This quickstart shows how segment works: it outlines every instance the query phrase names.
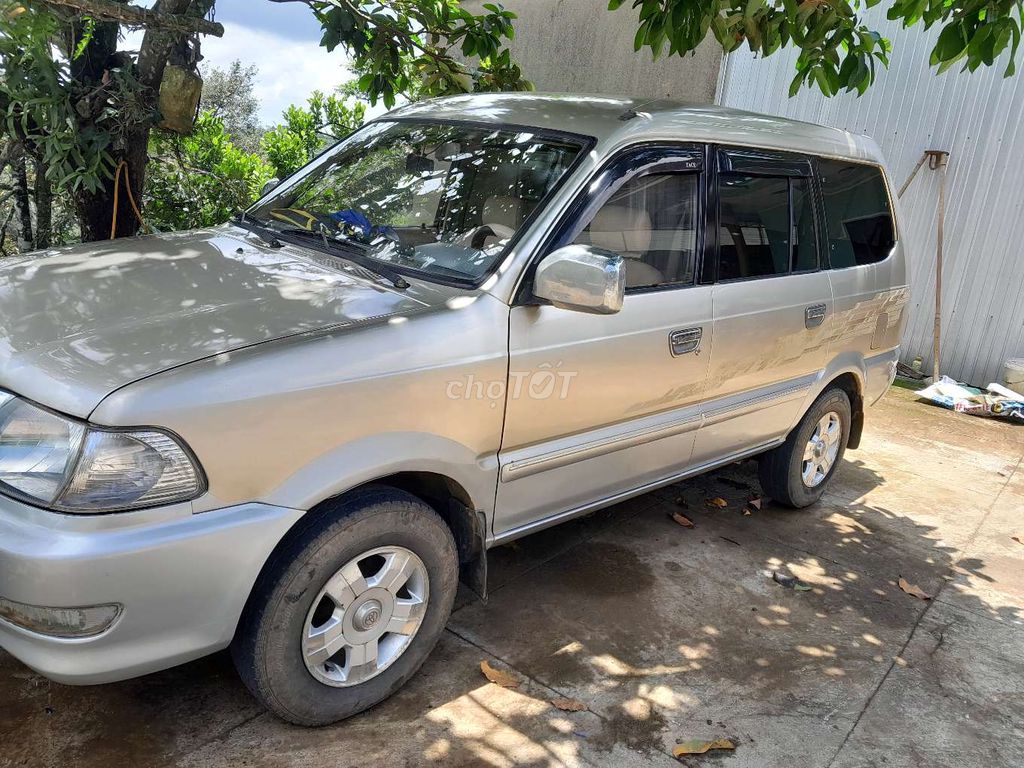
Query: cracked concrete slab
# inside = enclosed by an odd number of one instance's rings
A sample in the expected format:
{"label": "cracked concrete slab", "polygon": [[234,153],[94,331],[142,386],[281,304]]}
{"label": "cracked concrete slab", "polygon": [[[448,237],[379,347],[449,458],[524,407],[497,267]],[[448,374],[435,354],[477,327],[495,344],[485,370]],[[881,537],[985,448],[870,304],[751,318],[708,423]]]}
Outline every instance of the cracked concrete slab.
{"label": "cracked concrete slab", "polygon": [[[420,674],[391,700],[342,724],[313,731],[286,725],[260,710],[237,680],[225,653],[134,681],[90,689],[51,684],[0,651],[0,768],[115,765],[273,768],[383,765],[584,766],[715,765],[757,768],[865,768],[877,766],[1018,766],[1024,759],[1024,543],[1024,472],[1024,427],[942,411],[895,389],[868,417],[862,449],[849,453],[822,504],[796,513],[769,504],[744,516],[744,503],[760,494],[753,462],[727,467],[506,546],[491,553],[492,599],[484,606],[462,593],[449,630]],[[671,750],[678,740],[732,738],[737,750],[673,760]],[[478,669],[483,658],[509,670],[523,682],[514,690],[487,683]],[[554,696],[578,697],[591,711],[566,713],[548,703]],[[928,602],[903,593],[896,584],[901,575],[936,597]],[[810,590],[790,590],[771,579],[775,569],[797,576]],[[684,529],[670,518],[674,510],[689,516],[696,527]],[[705,499],[726,498],[726,509],[710,508]]]}
{"label": "cracked concrete slab", "polygon": [[1021,684],[1021,660],[1024,656],[1024,633],[938,603],[917,628],[903,655],[904,663],[895,667],[832,765],[836,768],[865,768],[882,765],[892,768],[927,766],[934,768],[977,766],[996,768],[1024,766],[1024,701]]}

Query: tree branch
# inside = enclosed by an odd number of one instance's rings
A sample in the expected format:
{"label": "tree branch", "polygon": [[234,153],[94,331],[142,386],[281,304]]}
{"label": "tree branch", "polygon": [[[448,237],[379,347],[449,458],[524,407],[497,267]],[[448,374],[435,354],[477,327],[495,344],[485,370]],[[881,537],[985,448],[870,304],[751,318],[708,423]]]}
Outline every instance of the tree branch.
{"label": "tree branch", "polygon": [[112,0],[44,0],[50,5],[68,8],[93,15],[98,18],[117,21],[125,24],[164,29],[187,33],[195,33],[223,37],[224,29],[222,24],[202,18],[178,14],[173,14],[132,5],[121,4]]}

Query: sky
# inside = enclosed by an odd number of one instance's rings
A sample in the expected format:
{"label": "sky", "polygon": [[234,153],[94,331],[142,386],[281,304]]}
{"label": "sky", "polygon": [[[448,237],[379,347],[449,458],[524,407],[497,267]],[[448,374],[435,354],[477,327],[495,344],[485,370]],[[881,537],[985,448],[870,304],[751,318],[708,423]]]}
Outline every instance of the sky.
{"label": "sky", "polygon": [[[203,65],[226,69],[236,58],[246,65],[256,65],[259,70],[254,93],[261,103],[261,121],[268,125],[280,122],[282,112],[291,104],[304,102],[311,92],[318,89],[327,93],[353,77],[347,67],[349,60],[342,48],[329,53],[319,46],[322,31],[308,7],[299,2],[278,3],[267,0],[217,0],[215,20],[224,24],[225,32],[223,39],[205,35],[202,40]],[[129,39],[129,48],[136,34],[141,41],[141,33],[134,33]],[[371,116],[383,110],[378,108],[368,111]]]}

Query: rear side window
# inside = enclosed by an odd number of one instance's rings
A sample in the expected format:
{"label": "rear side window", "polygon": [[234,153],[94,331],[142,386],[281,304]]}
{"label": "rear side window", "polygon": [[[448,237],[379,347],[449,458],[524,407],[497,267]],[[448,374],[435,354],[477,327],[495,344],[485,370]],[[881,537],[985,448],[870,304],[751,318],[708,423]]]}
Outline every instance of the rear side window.
{"label": "rear side window", "polygon": [[895,232],[887,190],[881,171],[874,166],[819,158],[818,165],[820,173],[825,215],[829,263],[834,269],[875,263],[887,258],[895,242]]}
{"label": "rear side window", "polygon": [[817,269],[817,262],[812,201],[808,179],[796,177],[753,176],[727,172],[719,175],[719,280],[726,280],[774,276]]}

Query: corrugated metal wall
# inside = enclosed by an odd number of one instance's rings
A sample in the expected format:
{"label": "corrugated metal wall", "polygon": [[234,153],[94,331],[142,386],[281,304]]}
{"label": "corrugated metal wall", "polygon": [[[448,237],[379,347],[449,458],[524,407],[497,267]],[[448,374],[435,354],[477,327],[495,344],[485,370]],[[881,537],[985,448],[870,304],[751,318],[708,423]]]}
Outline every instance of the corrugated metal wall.
{"label": "corrugated metal wall", "polygon": [[[1009,79],[1002,79],[1003,60],[997,67],[965,75],[953,71],[937,77],[926,65],[938,30],[905,30],[886,20],[880,7],[870,11],[871,23],[895,44],[891,64],[864,97],[841,95],[828,100],[816,91],[804,91],[791,99],[787,97],[796,54],[788,50],[759,61],[747,50],[730,54],[722,71],[718,100],[723,105],[829,125],[874,137],[886,153],[895,187],[900,187],[925,149],[942,149],[951,152],[948,174],[943,294],[941,372],[978,385],[1000,380],[1003,362],[1009,357],[1024,357],[1024,124],[1024,73]],[[920,354],[931,371],[938,177],[924,166],[902,200],[904,236],[912,261],[912,308],[903,348],[904,363]]]}

